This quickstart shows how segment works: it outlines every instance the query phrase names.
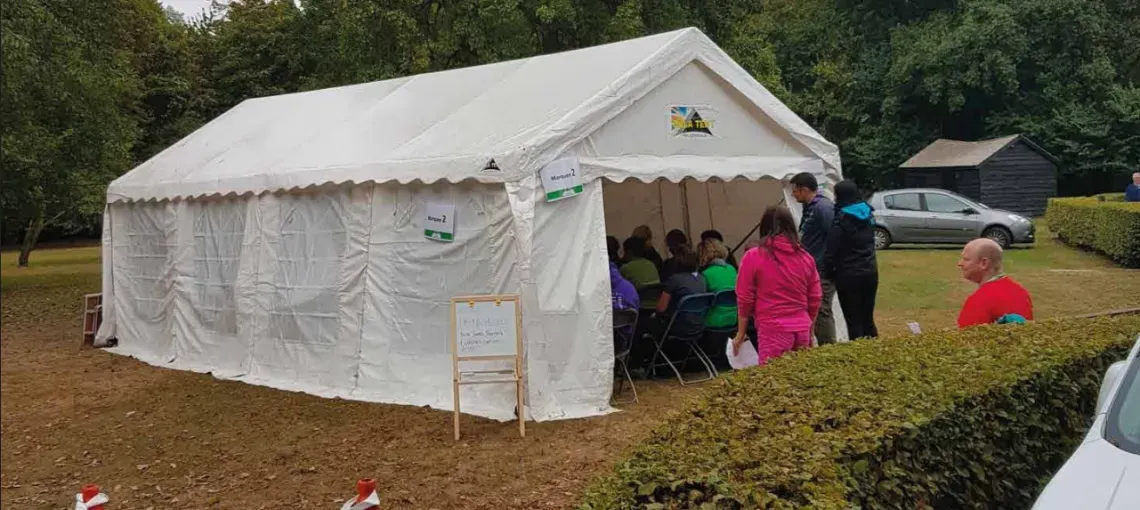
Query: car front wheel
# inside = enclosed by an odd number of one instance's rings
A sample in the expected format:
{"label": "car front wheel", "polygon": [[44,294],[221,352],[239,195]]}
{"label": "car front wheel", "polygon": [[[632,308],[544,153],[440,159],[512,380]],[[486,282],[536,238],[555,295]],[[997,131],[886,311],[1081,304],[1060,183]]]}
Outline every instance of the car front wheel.
{"label": "car front wheel", "polygon": [[988,228],[983,232],[982,237],[990,239],[996,242],[1001,248],[1005,249],[1009,248],[1012,243],[1012,234],[1005,228],[996,226]]}
{"label": "car front wheel", "polygon": [[881,227],[876,227],[874,233],[874,245],[876,250],[885,250],[891,243],[891,235],[887,230]]}

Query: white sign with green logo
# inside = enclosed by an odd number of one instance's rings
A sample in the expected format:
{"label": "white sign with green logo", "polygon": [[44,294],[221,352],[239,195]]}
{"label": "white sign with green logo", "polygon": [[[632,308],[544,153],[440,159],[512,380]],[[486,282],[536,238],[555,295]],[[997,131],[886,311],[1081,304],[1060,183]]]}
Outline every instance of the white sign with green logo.
{"label": "white sign with green logo", "polygon": [[556,160],[547,165],[541,170],[540,174],[547,202],[551,202],[575,196],[581,194],[584,190],[579,162],[577,158],[572,156]]}
{"label": "white sign with green logo", "polygon": [[452,242],[454,239],[455,211],[455,206],[451,204],[429,203],[425,205],[424,230],[424,237],[431,239],[446,242]]}
{"label": "white sign with green logo", "polygon": [[828,185],[826,174],[821,170],[815,170],[811,172],[816,178],[818,187],[821,191],[827,189],[827,183]]}

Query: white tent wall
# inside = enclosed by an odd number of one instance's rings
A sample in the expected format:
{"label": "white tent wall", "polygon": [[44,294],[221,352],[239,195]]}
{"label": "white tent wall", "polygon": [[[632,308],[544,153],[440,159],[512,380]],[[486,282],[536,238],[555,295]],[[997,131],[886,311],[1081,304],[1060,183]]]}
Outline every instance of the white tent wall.
{"label": "white tent wall", "polygon": [[[451,379],[452,373],[448,331],[448,309],[450,298],[463,295],[520,293],[518,262],[521,252],[515,237],[514,218],[504,186],[466,182],[454,185],[441,182],[430,185],[400,185],[393,183],[375,186],[368,245],[369,267],[364,275],[366,292],[359,379],[351,396],[362,400],[420,405],[449,410],[453,407]],[[463,412],[498,419],[513,418],[514,388],[508,385],[481,385],[462,388]],[[422,205],[431,202],[451,204],[456,208],[456,237],[451,244],[424,239]],[[543,382],[535,379],[533,387],[543,388]]]}
{"label": "white tent wall", "polygon": [[[156,365],[203,372],[262,385],[325,396],[452,409],[451,372],[447,325],[449,299],[456,295],[518,293],[522,287],[518,261],[523,255],[515,236],[516,219],[503,185],[466,182],[455,184],[372,184],[324,188],[312,191],[193,201],[117,203],[107,207],[105,242],[111,247],[108,319],[119,342],[113,350]],[[599,333],[598,317],[608,312],[608,286],[598,287],[608,273],[580,248],[592,233],[605,231],[600,214],[591,222],[590,211],[600,208],[600,190],[579,200],[538,209],[536,235],[539,241],[537,283],[549,285],[545,300],[555,311],[538,313],[539,306],[523,307],[540,327],[528,329],[530,415],[537,419],[594,415],[607,411],[612,353]],[[464,412],[499,419],[514,417],[513,387],[483,385],[464,388]],[[423,203],[452,203],[457,215],[455,243],[434,242],[423,237]],[[564,275],[575,275],[572,286],[548,284]]]}
{"label": "white tent wall", "polygon": [[[723,158],[746,157],[819,159],[814,154],[739,92],[698,62],[691,62],[617,116],[590,134],[588,138],[592,155],[599,157],[620,157],[630,155],[652,155],[662,157],[679,155]],[[674,134],[670,109],[675,106],[691,106],[710,126],[711,136],[688,136]]]}
{"label": "white tent wall", "polygon": [[608,412],[613,385],[613,355],[612,314],[602,188],[600,180],[586,183],[583,195],[554,202],[539,201],[535,204],[532,266],[534,270],[538,315],[541,327],[526,329],[528,378],[545,381],[544,386],[530,390],[532,415],[546,418],[570,418],[596,415]]}

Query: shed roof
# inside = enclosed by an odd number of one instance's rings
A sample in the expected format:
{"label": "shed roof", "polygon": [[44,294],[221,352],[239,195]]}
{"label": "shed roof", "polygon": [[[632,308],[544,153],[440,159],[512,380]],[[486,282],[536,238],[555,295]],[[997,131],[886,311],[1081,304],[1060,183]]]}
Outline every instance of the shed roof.
{"label": "shed roof", "polygon": [[902,164],[900,168],[974,167],[979,166],[993,155],[1018,139],[1021,136],[1017,134],[994,139],[971,142],[945,139],[939,139],[933,142]]}

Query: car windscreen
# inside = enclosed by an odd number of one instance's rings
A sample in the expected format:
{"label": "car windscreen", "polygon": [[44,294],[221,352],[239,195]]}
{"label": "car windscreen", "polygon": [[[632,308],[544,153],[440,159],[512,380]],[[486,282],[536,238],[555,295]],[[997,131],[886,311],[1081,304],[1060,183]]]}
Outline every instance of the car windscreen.
{"label": "car windscreen", "polygon": [[1125,374],[1108,413],[1105,434],[1107,440],[1119,448],[1134,454],[1140,455],[1140,375],[1140,360],[1134,360]]}

